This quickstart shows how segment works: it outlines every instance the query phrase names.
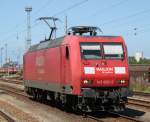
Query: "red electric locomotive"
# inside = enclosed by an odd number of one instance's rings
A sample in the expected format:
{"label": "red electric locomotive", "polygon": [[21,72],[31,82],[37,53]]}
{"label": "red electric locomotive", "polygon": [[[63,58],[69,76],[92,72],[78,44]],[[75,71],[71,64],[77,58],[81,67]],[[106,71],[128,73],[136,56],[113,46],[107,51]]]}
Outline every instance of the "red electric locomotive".
{"label": "red electric locomotive", "polygon": [[83,111],[109,110],[119,110],[125,107],[125,104],[127,101],[129,81],[128,60],[127,51],[125,43],[122,37],[118,36],[98,36],[97,33],[98,27],[78,26],[71,28],[66,36],[60,38],[43,41],[38,44],[31,46],[30,48],[24,56],[24,79],[25,91],[36,99],[48,99],[59,103],[63,105],[70,106],[75,109],[79,109]]}

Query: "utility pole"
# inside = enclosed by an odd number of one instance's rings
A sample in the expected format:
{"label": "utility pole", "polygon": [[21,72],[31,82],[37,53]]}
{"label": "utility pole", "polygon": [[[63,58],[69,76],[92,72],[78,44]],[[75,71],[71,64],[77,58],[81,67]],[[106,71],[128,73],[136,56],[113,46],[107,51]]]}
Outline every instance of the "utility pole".
{"label": "utility pole", "polygon": [[7,63],[7,42],[5,45],[5,63]]}
{"label": "utility pole", "polygon": [[26,46],[26,51],[30,48],[31,44],[31,31],[30,18],[30,12],[32,11],[32,7],[26,7],[25,10],[27,13],[27,33]]}
{"label": "utility pole", "polygon": [[65,32],[67,36],[67,34],[68,22],[67,23],[68,19],[67,21],[67,16],[65,16]]}
{"label": "utility pole", "polygon": [[2,68],[3,56],[3,47],[0,48],[1,60],[1,66]]}

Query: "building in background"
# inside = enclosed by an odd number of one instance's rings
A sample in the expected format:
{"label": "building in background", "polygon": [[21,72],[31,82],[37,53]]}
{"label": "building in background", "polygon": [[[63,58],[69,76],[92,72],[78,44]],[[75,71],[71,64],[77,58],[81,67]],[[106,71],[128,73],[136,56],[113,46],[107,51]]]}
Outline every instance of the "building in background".
{"label": "building in background", "polygon": [[140,60],[141,59],[143,59],[143,52],[136,52],[135,55],[135,59],[138,63]]}
{"label": "building in background", "polygon": [[130,81],[133,82],[150,82],[149,79],[149,74],[150,64],[130,64],[129,68],[130,74]]}

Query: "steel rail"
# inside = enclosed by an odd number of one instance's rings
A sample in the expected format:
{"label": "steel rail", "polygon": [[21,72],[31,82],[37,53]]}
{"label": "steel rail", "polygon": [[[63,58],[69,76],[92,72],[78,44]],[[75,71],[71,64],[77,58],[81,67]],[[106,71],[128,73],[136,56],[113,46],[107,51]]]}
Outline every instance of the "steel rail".
{"label": "steel rail", "polygon": [[83,117],[85,118],[89,118],[97,121],[98,122],[106,122],[102,120],[101,119],[90,115],[84,114]]}
{"label": "steel rail", "polygon": [[147,97],[150,97],[150,93],[140,92],[136,91],[133,92],[135,96],[136,95]]}
{"label": "steel rail", "polygon": [[144,122],[140,120],[139,119],[127,116],[114,112],[107,112],[113,115],[119,116],[119,117],[123,118],[134,121],[135,122]]}
{"label": "steel rail", "polygon": [[[0,89],[10,93],[12,93],[16,95],[18,95],[22,97],[28,98],[29,96],[25,94],[23,93],[25,92],[21,92],[20,89],[15,88],[10,86],[4,85],[7,87],[0,86]],[[107,112],[113,115],[115,115],[119,117],[123,118],[137,122],[142,122],[142,121],[135,118],[134,118],[127,116],[117,113],[113,112]],[[105,120],[101,120],[100,118],[89,115],[88,116],[87,114],[83,116],[94,120],[95,120],[99,122],[105,122]]]}
{"label": "steel rail", "polygon": [[130,104],[139,106],[143,107],[150,108],[150,101],[146,100],[138,99],[132,98],[128,98],[128,102],[129,106]]}
{"label": "steel rail", "polygon": [[2,82],[5,82],[17,84],[23,84],[23,81],[19,80],[9,79],[0,78],[1,83]]}
{"label": "steel rail", "polygon": [[7,113],[0,109],[0,115],[9,122],[16,122],[16,119],[15,118],[11,116]]}

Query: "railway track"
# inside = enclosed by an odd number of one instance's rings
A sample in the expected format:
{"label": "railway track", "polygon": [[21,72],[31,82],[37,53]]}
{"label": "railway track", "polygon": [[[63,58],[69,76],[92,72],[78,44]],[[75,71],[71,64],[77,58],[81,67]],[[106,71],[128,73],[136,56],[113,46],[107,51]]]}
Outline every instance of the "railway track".
{"label": "railway track", "polygon": [[2,110],[0,110],[0,116],[1,116],[6,120],[9,122],[16,122],[16,119],[15,119],[7,113]]}
{"label": "railway track", "polygon": [[[16,95],[20,97],[24,97],[28,98],[29,96],[25,94],[24,89],[21,89],[10,85],[4,84],[2,84],[0,83],[0,90],[2,90],[9,94],[11,94]],[[4,81],[6,80],[1,80],[0,78],[0,82],[3,81],[1,82],[5,82],[9,81],[8,82],[12,84],[16,84],[16,83],[10,80],[9,80]]]}
{"label": "railway track", "polygon": [[8,93],[9,94],[14,94],[18,96],[28,98],[29,96],[25,94],[24,90],[22,90],[17,88],[11,87],[13,86],[9,86],[2,84],[0,84],[0,90],[2,90]]}
{"label": "railway track", "polygon": [[96,117],[89,115],[83,115],[84,118],[89,118],[94,120],[98,122],[104,122],[104,120],[102,120]]}
{"label": "railway track", "polygon": [[111,114],[115,115],[119,117],[124,118],[127,120],[130,120],[134,122],[142,122],[142,121],[136,118],[131,117],[120,114],[119,113],[109,112]]}
{"label": "railway track", "polygon": [[10,79],[0,78],[0,81],[5,82],[17,84],[23,85],[23,81],[22,80]]}
{"label": "railway track", "polygon": [[128,104],[131,105],[143,107],[150,109],[150,100],[146,98],[150,97],[150,93],[138,92],[135,91],[134,94],[136,96],[132,97],[128,97]]}
{"label": "railway track", "polygon": [[[136,105],[137,106],[150,108],[150,101],[143,100],[139,99],[134,99],[136,98],[129,97],[128,100],[129,98],[128,104],[132,105]],[[15,79],[11,80],[13,79],[0,79],[2,82],[6,82],[16,84],[23,84],[23,81],[17,80],[13,80]],[[150,94],[141,92],[134,92],[135,96],[136,95],[147,97],[150,96]],[[19,93],[23,92],[23,90],[17,89]],[[10,87],[12,88],[8,88],[11,89],[16,90],[16,88]],[[3,86],[2,89],[7,86],[2,85],[0,86]]]}
{"label": "railway track", "polygon": [[[25,92],[20,92],[20,89],[15,88],[17,89],[12,88],[9,86],[7,87],[0,87],[1,90],[3,90],[9,94],[14,95],[20,97],[22,97],[24,99],[28,99],[29,96],[24,93]],[[126,120],[128,121],[131,120],[134,122],[142,122],[138,120],[137,119],[126,116],[124,116],[120,114],[109,112],[109,114],[114,116],[115,118],[118,117],[117,119]],[[94,117],[96,116],[87,115],[84,117],[92,119],[99,122],[107,122],[107,120],[103,120],[102,118]]]}
{"label": "railway track", "polygon": [[132,98],[128,98],[128,104],[133,105],[140,106],[141,107],[145,107],[149,109],[150,109],[150,101],[141,99]]}
{"label": "railway track", "polygon": [[150,97],[150,93],[146,93],[142,92],[134,91],[134,95],[136,95],[146,97]]}
{"label": "railway track", "polygon": [[[136,122],[143,122],[141,120],[127,116],[117,113],[113,112],[109,112],[105,113],[109,115],[107,116],[111,116],[110,120],[111,119],[115,118],[116,120],[113,121],[119,121],[117,122],[121,121],[124,121],[129,122],[127,121]],[[99,122],[106,122],[109,120],[104,120],[101,118],[89,115],[85,115],[85,117],[90,118]]]}
{"label": "railway track", "polygon": [[[26,99],[28,99],[29,96],[25,94],[22,90],[9,86],[3,85],[5,86],[1,85],[0,84],[0,89],[3,90],[9,94],[25,98]],[[118,113],[108,112],[108,113],[118,119],[125,120],[128,122],[128,121],[139,122],[143,122],[139,120],[138,119],[123,115]],[[92,115],[86,114],[84,117],[92,119],[99,122],[107,122],[107,120],[103,120],[103,119],[96,116],[96,117]],[[139,102],[142,102],[141,104],[140,104],[136,102],[131,98],[129,98],[129,104],[133,104],[136,105],[134,104],[138,105],[143,106],[143,105],[143,101],[139,100]],[[150,104],[150,102],[146,103],[146,104]],[[145,104],[144,108],[145,106],[147,107]],[[9,121],[12,122],[14,121]]]}

